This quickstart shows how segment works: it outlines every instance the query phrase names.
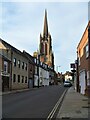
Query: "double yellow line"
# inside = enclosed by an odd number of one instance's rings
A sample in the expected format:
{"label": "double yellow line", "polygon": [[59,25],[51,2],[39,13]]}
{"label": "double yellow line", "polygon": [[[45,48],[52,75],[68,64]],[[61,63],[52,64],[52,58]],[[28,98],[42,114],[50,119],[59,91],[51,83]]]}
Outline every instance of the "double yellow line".
{"label": "double yellow line", "polygon": [[58,102],[57,102],[52,110],[48,116],[46,120],[51,120],[53,117],[59,105],[64,97],[65,94],[67,90],[67,88],[63,93],[61,97],[59,98]]}

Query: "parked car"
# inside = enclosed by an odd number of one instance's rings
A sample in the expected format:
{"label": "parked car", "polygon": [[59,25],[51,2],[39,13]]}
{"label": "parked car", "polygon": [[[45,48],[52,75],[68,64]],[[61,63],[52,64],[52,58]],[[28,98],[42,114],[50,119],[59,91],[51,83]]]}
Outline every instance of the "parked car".
{"label": "parked car", "polygon": [[71,87],[72,85],[73,84],[69,81],[65,81],[64,83],[64,87]]}

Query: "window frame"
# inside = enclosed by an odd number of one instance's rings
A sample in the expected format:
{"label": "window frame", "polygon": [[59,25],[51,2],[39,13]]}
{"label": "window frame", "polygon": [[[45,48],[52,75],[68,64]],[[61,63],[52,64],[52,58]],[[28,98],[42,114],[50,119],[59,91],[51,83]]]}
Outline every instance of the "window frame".
{"label": "window frame", "polygon": [[20,75],[18,75],[18,83],[20,83]]}
{"label": "window frame", "polygon": [[13,58],[13,64],[15,68],[16,66],[16,60],[17,62],[16,58]]}
{"label": "window frame", "polygon": [[90,57],[89,56],[89,45],[88,43],[85,47],[85,50],[86,58]]}
{"label": "window frame", "polygon": [[16,74],[13,74],[13,83],[17,82],[16,81]]}

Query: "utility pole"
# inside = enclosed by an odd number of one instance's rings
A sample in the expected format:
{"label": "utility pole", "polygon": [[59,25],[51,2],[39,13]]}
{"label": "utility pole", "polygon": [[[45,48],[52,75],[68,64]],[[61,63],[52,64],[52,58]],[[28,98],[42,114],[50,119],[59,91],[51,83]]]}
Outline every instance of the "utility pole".
{"label": "utility pole", "polygon": [[79,92],[79,74],[78,71],[79,73],[78,64],[79,64],[78,61],[79,63],[78,58],[78,52],[77,50],[77,54],[76,67],[76,91]]}

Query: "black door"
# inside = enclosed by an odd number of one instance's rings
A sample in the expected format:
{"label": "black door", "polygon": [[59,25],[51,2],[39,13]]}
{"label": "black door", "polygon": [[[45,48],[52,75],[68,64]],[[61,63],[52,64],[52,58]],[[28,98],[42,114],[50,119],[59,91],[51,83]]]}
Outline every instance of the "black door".
{"label": "black door", "polygon": [[2,76],[2,91],[8,91],[9,89],[9,77],[5,76]]}

